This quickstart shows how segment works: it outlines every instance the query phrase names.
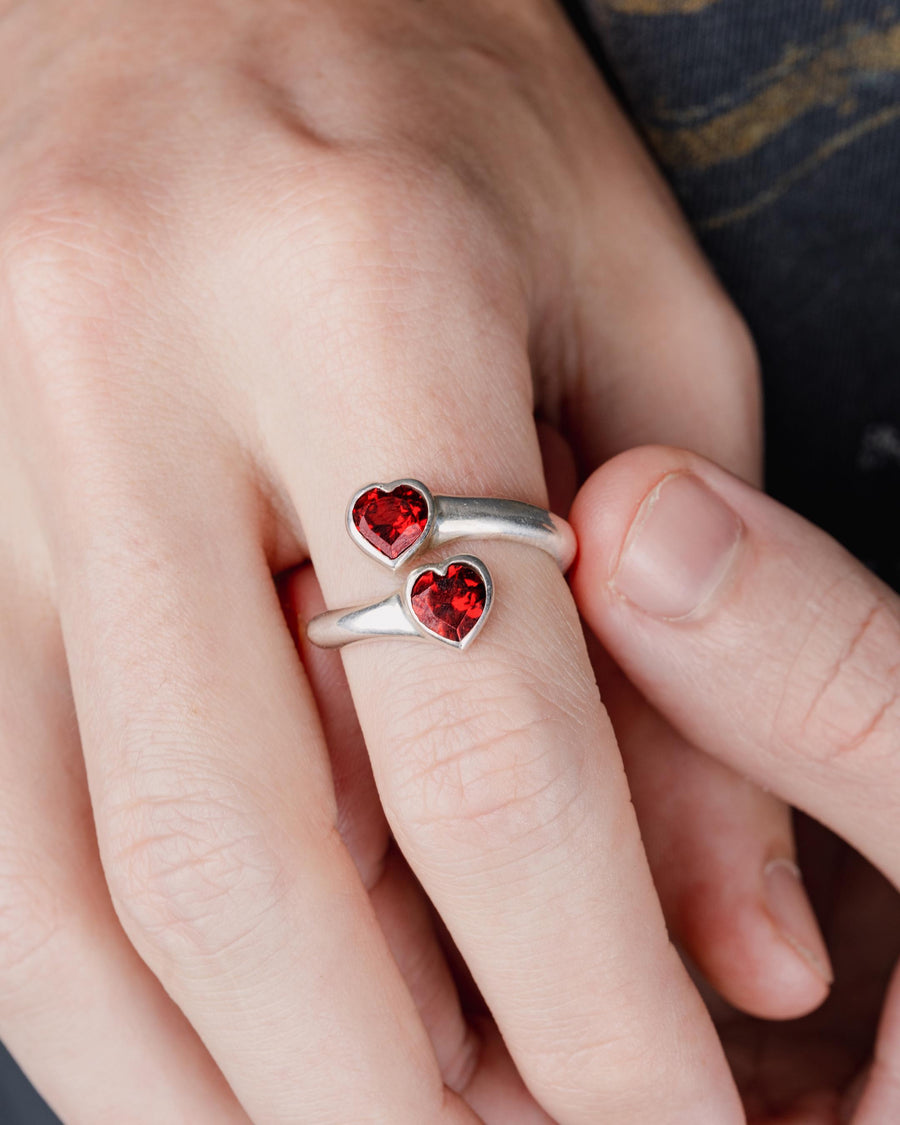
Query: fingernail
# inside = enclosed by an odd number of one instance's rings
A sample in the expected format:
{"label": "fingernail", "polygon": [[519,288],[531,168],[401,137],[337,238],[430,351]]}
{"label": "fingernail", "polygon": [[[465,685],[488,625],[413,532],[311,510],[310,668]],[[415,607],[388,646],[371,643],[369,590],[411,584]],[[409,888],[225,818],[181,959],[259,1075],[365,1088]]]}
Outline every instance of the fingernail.
{"label": "fingernail", "polygon": [[695,614],[708,602],[727,574],[742,533],[742,522],[721,500],[694,476],[679,473],[667,475],[645,499],[630,530],[611,585],[619,594],[647,613],[661,618],[678,619]]}
{"label": "fingernail", "polygon": [[814,913],[802,883],[801,873],[795,863],[785,857],[770,861],[764,870],[765,892],[767,907],[775,925],[783,938],[808,964],[815,972],[829,984],[834,980],[829,956]]}

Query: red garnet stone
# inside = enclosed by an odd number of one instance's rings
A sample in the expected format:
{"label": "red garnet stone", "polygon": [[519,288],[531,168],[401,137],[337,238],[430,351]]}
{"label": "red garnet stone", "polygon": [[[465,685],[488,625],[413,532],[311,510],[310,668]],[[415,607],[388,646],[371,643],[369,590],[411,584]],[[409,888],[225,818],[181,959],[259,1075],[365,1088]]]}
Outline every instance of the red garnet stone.
{"label": "red garnet stone", "polygon": [[357,499],[352,511],[353,524],[361,536],[381,553],[393,560],[403,554],[424,532],[428,518],[428,507],[426,499],[420,491],[408,485],[400,485],[389,492],[377,487],[370,488]]}
{"label": "red garnet stone", "polygon": [[461,642],[476,624],[484,611],[486,600],[486,590],[483,578],[475,568],[465,563],[450,563],[444,575],[435,570],[424,571],[414,582],[411,593],[411,606],[416,618],[430,631],[455,642]]}

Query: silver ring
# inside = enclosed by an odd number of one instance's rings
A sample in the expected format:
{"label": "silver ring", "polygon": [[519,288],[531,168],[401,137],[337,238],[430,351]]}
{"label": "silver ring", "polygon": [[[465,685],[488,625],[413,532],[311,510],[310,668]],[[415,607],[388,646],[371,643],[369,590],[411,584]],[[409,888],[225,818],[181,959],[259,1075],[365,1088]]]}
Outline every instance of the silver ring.
{"label": "silver ring", "polygon": [[346,514],[347,527],[352,539],[374,559],[394,569],[401,567],[427,546],[432,548],[465,537],[511,540],[536,547],[551,555],[565,572],[571,564],[576,554],[576,536],[566,521],[544,509],[523,502],[494,498],[436,496],[419,480],[405,478],[385,484],[371,483],[358,490],[350,500]]}
{"label": "silver ring", "polygon": [[489,571],[483,562],[474,556],[460,555],[435,565],[419,567],[408,575],[401,589],[383,600],[355,608],[329,611],[315,617],[307,624],[307,636],[312,643],[325,648],[337,648],[356,641],[397,636],[437,640],[456,649],[464,649],[473,641],[482,628],[489,613],[493,597],[493,585]]}

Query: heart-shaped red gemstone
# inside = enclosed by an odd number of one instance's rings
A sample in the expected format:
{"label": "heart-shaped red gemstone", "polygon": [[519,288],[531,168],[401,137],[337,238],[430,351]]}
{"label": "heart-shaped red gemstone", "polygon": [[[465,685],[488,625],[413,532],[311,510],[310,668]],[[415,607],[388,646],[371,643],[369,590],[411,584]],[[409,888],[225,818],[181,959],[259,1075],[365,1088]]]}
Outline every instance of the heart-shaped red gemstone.
{"label": "heart-shaped red gemstone", "polygon": [[483,577],[474,567],[466,563],[449,563],[445,575],[432,568],[420,574],[413,584],[410,596],[412,610],[418,620],[430,631],[459,644],[475,626],[485,610],[487,594]]}
{"label": "heart-shaped red gemstone", "polygon": [[428,521],[428,505],[425,496],[418,490],[408,485],[399,485],[389,492],[377,487],[372,487],[359,496],[352,510],[353,524],[361,536],[381,553],[393,560],[397,558],[410,548],[423,533]]}

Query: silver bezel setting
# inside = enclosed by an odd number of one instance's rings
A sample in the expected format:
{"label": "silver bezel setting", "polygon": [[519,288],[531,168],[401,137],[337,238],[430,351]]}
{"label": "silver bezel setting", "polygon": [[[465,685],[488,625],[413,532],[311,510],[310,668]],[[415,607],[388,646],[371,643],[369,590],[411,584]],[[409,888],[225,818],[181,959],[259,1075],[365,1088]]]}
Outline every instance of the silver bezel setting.
{"label": "silver bezel setting", "polygon": [[[431,492],[421,481],[411,478],[400,478],[389,483],[373,482],[368,483],[354,493],[347,507],[346,514],[346,526],[353,541],[372,558],[393,570],[399,569],[413,556],[420,551],[431,536],[435,524],[436,508],[434,496]],[[353,519],[353,511],[357,501],[367,492],[375,488],[388,494],[400,486],[406,486],[416,490],[423,496],[427,506],[427,522],[420,536],[416,539],[399,555],[395,559],[391,559],[372,544],[358,531]]]}
{"label": "silver bezel setting", "polygon": [[[468,647],[481,631],[490,612],[493,601],[493,581],[487,566],[477,557],[469,555],[456,555],[438,563],[421,566],[410,572],[400,589],[379,602],[348,609],[328,611],[315,617],[306,624],[307,639],[318,646],[326,648],[338,648],[354,642],[389,637],[419,638],[440,643],[460,651]],[[441,636],[423,624],[412,610],[412,587],[420,576],[430,570],[445,576],[450,566],[459,562],[475,569],[485,585],[485,605],[480,617],[461,641]]]}
{"label": "silver bezel setting", "polygon": [[[399,478],[389,482],[369,482],[355,492],[347,505],[345,523],[351,539],[371,558],[394,571],[404,566],[416,553],[464,538],[507,540],[537,548],[553,558],[564,573],[575,558],[577,547],[573,528],[564,520],[545,509],[519,501],[499,498],[435,495],[417,478]],[[419,566],[408,574],[402,586],[391,595],[375,603],[325,612],[309,621],[306,633],[312,644],[334,649],[359,640],[398,636],[434,640],[458,650],[466,649],[481,631],[493,604],[493,582],[488,568],[478,557],[465,554]],[[485,606],[481,615],[462,642],[447,638],[428,628],[416,617],[411,605],[412,587],[422,574],[430,570],[444,576],[451,565],[465,563],[477,571],[485,586]],[[423,497],[428,513],[423,531],[395,560],[388,557],[361,535],[353,521],[353,510],[362,495],[375,488],[388,495],[399,487],[410,487]]]}
{"label": "silver bezel setting", "polygon": [[[519,501],[497,498],[435,495],[420,481],[414,478],[402,478],[388,483],[370,482],[355,492],[347,507],[346,525],[352,540],[372,558],[396,571],[428,547],[435,548],[460,538],[496,539],[512,541],[538,548],[553,557],[564,573],[571,564],[577,549],[573,530],[567,522],[547,510]],[[413,488],[424,497],[428,513],[426,524],[421,535],[395,559],[391,559],[376,548],[359,532],[353,520],[353,509],[361,496],[374,488],[389,493],[401,485]]]}
{"label": "silver bezel setting", "polygon": [[[475,556],[467,555],[458,555],[436,563],[422,566],[415,569],[408,575],[404,586],[402,604],[409,619],[424,638],[436,640],[457,650],[463,650],[469,646],[482,629],[491,609],[493,598],[493,583],[491,575],[485,564]],[[470,565],[479,575],[485,587],[485,604],[481,615],[466,635],[460,641],[445,637],[433,631],[423,624],[416,615],[412,606],[412,591],[415,583],[422,574],[433,572],[445,578],[450,567],[456,564]]]}

